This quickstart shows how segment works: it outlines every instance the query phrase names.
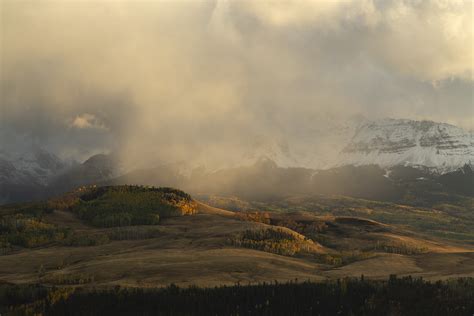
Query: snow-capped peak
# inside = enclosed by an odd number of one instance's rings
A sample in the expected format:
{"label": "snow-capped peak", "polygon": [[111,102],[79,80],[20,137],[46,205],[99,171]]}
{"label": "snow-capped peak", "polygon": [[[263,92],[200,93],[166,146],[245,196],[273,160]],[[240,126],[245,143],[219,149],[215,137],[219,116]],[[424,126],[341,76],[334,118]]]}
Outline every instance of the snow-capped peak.
{"label": "snow-capped peak", "polygon": [[360,126],[356,131],[353,137],[341,152],[337,165],[361,165],[376,164],[382,167],[387,168],[397,165],[414,166],[421,166],[429,168],[436,172],[441,173],[449,172],[460,168],[464,165],[474,162],[474,136],[472,132],[468,132],[458,127],[448,124],[429,121],[417,121],[397,119],[384,119],[382,120],[369,122]]}

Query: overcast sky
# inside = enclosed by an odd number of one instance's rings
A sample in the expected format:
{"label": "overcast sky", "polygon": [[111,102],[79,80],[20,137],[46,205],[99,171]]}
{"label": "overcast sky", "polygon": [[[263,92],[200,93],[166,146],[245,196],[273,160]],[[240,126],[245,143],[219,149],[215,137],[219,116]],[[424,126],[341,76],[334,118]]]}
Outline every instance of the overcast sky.
{"label": "overcast sky", "polygon": [[231,152],[251,139],[300,139],[302,135],[313,135],[316,144],[326,136],[321,131],[326,125],[343,124],[347,119],[359,116],[369,118],[390,117],[447,122],[469,129],[474,129],[473,88],[473,9],[471,0],[398,1],[394,0],[245,1],[241,0],[193,1],[82,1],[0,0],[1,15],[0,38],[1,75],[0,125],[3,135],[20,134],[64,157],[84,158],[93,153],[111,150],[138,153],[168,153],[181,159],[210,148]]}

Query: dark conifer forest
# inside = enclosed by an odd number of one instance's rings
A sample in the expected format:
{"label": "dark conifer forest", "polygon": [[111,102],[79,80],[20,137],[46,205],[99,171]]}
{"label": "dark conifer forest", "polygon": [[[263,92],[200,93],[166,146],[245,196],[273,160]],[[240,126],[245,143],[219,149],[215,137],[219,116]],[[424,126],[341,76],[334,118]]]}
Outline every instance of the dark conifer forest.
{"label": "dark conifer forest", "polygon": [[117,287],[108,289],[80,288],[49,288],[37,285],[1,285],[0,290],[0,314],[7,315],[432,315],[472,315],[474,311],[474,278],[463,278],[432,282],[417,278],[408,277],[398,278],[393,274],[387,281],[366,280],[363,276],[319,283],[293,281],[286,283],[265,283],[254,285],[245,285],[223,286],[212,288],[182,288],[172,285],[162,288],[125,288]]}

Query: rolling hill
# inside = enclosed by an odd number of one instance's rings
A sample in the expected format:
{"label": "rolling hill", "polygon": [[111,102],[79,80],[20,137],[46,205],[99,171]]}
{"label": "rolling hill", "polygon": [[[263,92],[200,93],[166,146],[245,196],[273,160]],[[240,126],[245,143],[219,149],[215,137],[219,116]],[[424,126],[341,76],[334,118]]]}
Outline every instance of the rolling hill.
{"label": "rolling hill", "polygon": [[[456,219],[455,214],[438,216],[439,210],[419,210],[405,206],[360,200],[348,200],[341,197],[319,202],[318,207],[325,210],[331,204],[335,209],[316,213],[316,208],[307,207],[315,200],[286,200],[287,209],[268,211],[271,205],[261,205],[259,209],[231,211],[196,201],[184,192],[174,189],[131,186],[113,186],[109,187],[85,187],[65,195],[40,203],[20,204],[3,206],[0,210],[2,228],[0,238],[2,247],[0,281],[19,284],[34,283],[61,286],[114,286],[150,287],[169,284],[210,286],[243,282],[283,281],[296,279],[316,281],[363,274],[371,278],[384,278],[391,274],[421,276],[433,279],[442,279],[452,276],[474,276],[474,255],[472,241],[449,237],[449,226],[443,236],[411,224],[412,216],[431,217],[438,224]],[[291,209],[292,202],[300,205],[300,210]],[[465,220],[466,227],[473,220]],[[348,210],[350,204],[356,209]]]}

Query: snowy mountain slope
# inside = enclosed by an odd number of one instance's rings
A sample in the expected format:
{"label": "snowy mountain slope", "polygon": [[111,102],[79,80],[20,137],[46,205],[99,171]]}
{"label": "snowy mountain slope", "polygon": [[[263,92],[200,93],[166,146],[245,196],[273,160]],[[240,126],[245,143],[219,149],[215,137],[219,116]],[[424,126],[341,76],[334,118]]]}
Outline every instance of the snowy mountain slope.
{"label": "snowy mountain slope", "polygon": [[49,179],[63,170],[67,167],[67,164],[62,161],[55,155],[39,147],[35,147],[30,150],[22,152],[0,151],[0,180],[12,183],[19,184],[28,182],[40,185],[46,185]]}
{"label": "snowy mountain slope", "polygon": [[378,121],[368,122],[357,128],[353,137],[340,153],[336,165],[353,165],[357,166],[375,164],[385,168],[389,168],[397,165],[412,166],[422,166],[438,173],[444,173],[459,169],[464,165],[474,163],[474,134],[452,125],[427,121],[418,121],[395,119],[384,119]]}
{"label": "snowy mountain slope", "polygon": [[217,169],[234,168],[240,166],[251,166],[263,159],[273,160],[279,167],[301,167],[315,169],[327,169],[348,165],[361,166],[374,164],[387,169],[399,165],[403,166],[422,167],[441,174],[459,169],[465,165],[474,163],[474,134],[453,125],[428,121],[418,121],[403,119],[383,119],[372,121],[359,119],[329,124],[323,129],[308,129],[306,134],[302,133],[296,137],[281,138],[277,141],[270,138],[257,140],[250,146]]}
{"label": "snowy mountain slope", "polygon": [[[321,170],[350,165],[356,166],[375,165],[388,169],[397,166],[404,166],[421,167],[441,174],[456,170],[466,164],[474,164],[474,139],[473,134],[453,125],[428,121],[418,121],[402,119],[384,119],[372,121],[359,119],[340,122],[330,122],[323,127],[321,123],[317,128],[301,129],[297,135],[291,135],[275,138],[270,136],[257,138],[229,154],[220,152],[221,148],[207,152],[203,156],[182,164],[183,176],[189,176],[195,168],[201,167],[209,172],[244,166],[251,166],[262,160],[271,160],[279,166],[284,168],[299,167]],[[208,157],[221,157],[209,162]]]}
{"label": "snowy mountain slope", "polygon": [[66,169],[69,165],[62,161],[55,155],[39,147],[34,146],[20,151],[14,151],[5,147],[0,149],[0,204],[18,201],[29,200],[33,200],[41,198],[45,191],[48,183],[55,175]]}

